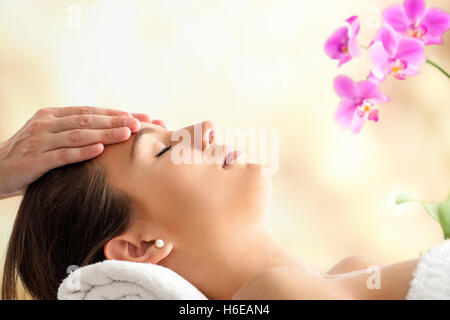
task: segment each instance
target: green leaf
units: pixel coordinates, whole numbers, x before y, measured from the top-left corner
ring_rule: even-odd
[[[417,200],[410,196],[406,194],[401,194],[396,197],[396,205],[401,204],[412,201],[416,201],[421,202],[424,207],[430,216],[440,224],[444,234],[444,238],[446,239],[450,238],[450,193],[447,199],[442,202],[438,203],[428,202]]]
[[[418,201],[411,196],[407,194],[401,194],[397,196],[395,202],[397,205],[412,201]]]
[[[450,238],[450,194],[449,197],[439,205],[438,213],[439,215],[439,221],[443,230],[445,239]]]
[[[437,203],[426,202],[422,202],[422,203],[426,210],[433,219],[439,222],[440,221],[439,216],[439,204]]]

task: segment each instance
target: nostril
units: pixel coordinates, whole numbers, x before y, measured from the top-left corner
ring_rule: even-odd
[[[202,143],[202,149],[204,150],[213,143],[214,139],[214,130],[210,129],[206,131],[205,131],[203,136]]]

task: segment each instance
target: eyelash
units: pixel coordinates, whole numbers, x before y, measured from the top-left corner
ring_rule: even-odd
[[[168,145],[170,146],[165,147],[160,151],[157,153],[155,157],[160,157],[162,155],[172,147],[172,145]]]

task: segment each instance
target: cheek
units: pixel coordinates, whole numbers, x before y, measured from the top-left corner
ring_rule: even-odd
[[[217,232],[227,225],[227,229],[233,229],[233,225],[240,228],[247,226],[259,220],[269,201],[271,190],[271,179],[266,176],[261,176],[259,171],[255,168],[236,168],[231,171],[221,171],[211,166],[201,165],[174,165],[169,168],[149,172],[141,185],[147,185],[144,193],[140,196],[146,203],[153,220],[170,232],[184,238],[196,235],[207,237],[206,232]]]
[[[212,167],[204,165],[197,165],[179,165],[172,172],[174,176],[168,189],[172,193],[174,201],[178,202],[178,206],[183,208],[190,216],[190,218],[205,218],[209,215],[214,215],[223,205],[224,200],[222,196],[223,190],[223,178],[218,170]]]
[[[152,186],[148,189],[146,201],[150,204],[152,215],[161,222],[171,228],[186,227],[208,221],[208,217],[218,209],[220,201],[220,176],[208,167],[198,165],[173,165],[168,169],[156,171],[151,175]]]
[[[219,170],[213,166],[195,165],[180,165],[175,167],[166,174],[160,189],[163,193],[157,196],[167,198],[173,214],[182,220],[187,219],[202,219],[206,223],[223,222],[224,219],[229,220],[234,216],[250,216],[264,211],[270,201],[271,187],[271,177],[261,175],[260,167],[238,167],[225,171]]]

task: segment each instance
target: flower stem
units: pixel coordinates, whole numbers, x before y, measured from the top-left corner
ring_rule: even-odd
[[[440,66],[439,65],[428,58],[426,59],[426,63],[427,63],[433,66],[440,71],[445,75],[448,77],[446,78],[450,78],[450,74],[446,71]]]

